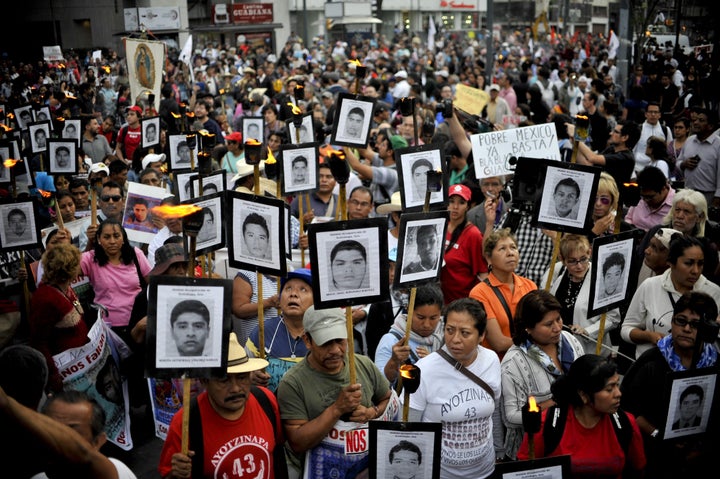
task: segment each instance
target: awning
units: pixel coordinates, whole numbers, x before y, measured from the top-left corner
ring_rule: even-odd
[[[279,23],[264,23],[260,24],[223,24],[217,25],[213,24],[205,25],[192,26],[188,29],[191,33],[196,32],[211,32],[215,33],[232,32],[248,33],[257,32],[264,32],[273,29],[278,29],[283,28],[283,25]]]
[[[345,17],[334,19],[332,21],[334,25],[362,24],[381,24],[384,22],[376,17],[368,16],[358,16],[354,17]]]

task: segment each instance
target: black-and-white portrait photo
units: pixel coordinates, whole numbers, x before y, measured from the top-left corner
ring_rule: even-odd
[[[50,174],[76,174],[78,169],[76,150],[77,146],[76,141],[63,139],[49,139],[49,170]]]
[[[628,289],[634,242],[633,237],[624,232],[623,234],[598,238],[593,242],[593,254],[591,284],[591,310],[597,311],[624,301],[630,293]]]
[[[395,285],[405,287],[423,281],[434,279],[439,276],[442,260],[444,241],[448,218],[447,210],[429,213],[408,213],[401,216],[398,239],[398,251],[397,262],[400,271],[395,276]]]
[[[247,141],[253,139],[261,143],[264,143],[264,121],[263,117],[242,117],[242,129],[243,141]]]
[[[148,342],[154,345],[147,364],[148,369],[161,372],[157,377],[164,377],[163,370],[184,370],[203,371],[219,368],[227,363],[225,343],[229,334],[230,321],[226,319],[230,313],[227,303],[230,299],[232,288],[218,279],[206,278],[183,278],[151,277],[149,289],[148,322]],[[205,377],[205,375],[196,373],[191,377]]]
[[[404,211],[420,211],[424,206],[428,182],[428,171],[444,172],[444,167],[442,159],[442,150],[435,145],[425,145],[396,151],[396,162],[401,194],[401,198],[404,202]],[[431,193],[429,206],[440,205],[444,203],[447,180],[444,180],[440,190]],[[443,173],[442,178],[447,178]]]
[[[42,122],[38,123],[32,123],[28,126],[28,130],[31,143],[31,149],[32,153],[42,153],[47,151],[48,147],[48,140],[50,137],[50,126],[49,122]]]
[[[141,129],[142,133],[141,148],[149,148],[160,144],[159,134],[160,136],[160,116],[156,117],[144,118],[141,121]]]
[[[232,192],[231,201],[231,214],[232,222],[231,237],[228,242],[229,256],[231,266],[238,264],[243,269],[255,270],[272,274],[283,270],[286,266],[285,258],[286,252],[285,208],[282,200],[264,197],[252,197],[236,192]]]
[[[582,233],[588,215],[592,214],[592,206],[599,176],[599,171],[593,171],[592,167],[554,162],[547,162],[542,191],[542,196],[534,214],[538,222],[544,228],[556,231]]]
[[[15,159],[12,155],[12,145],[6,142],[2,142],[0,145],[0,183],[10,183],[12,180],[11,169],[3,165],[4,161],[10,159]],[[16,174],[19,169],[15,169],[12,173]]]
[[[282,145],[281,148],[280,160],[283,174],[283,180],[281,185],[283,189],[283,194],[314,191],[318,185],[318,150],[315,145],[306,143],[298,145]]]
[[[72,139],[76,141],[79,146],[82,132],[81,129],[81,120],[77,118],[73,118],[71,119],[66,119],[63,123],[63,128],[60,136],[64,139]]]
[[[359,97],[346,93],[342,93],[338,95],[337,111],[334,121],[331,142],[333,144],[347,146],[357,146],[366,147],[368,140],[370,127],[372,120],[372,114],[376,100],[369,97]]]
[[[30,124],[34,121],[32,109],[32,105],[27,105],[14,109],[15,119],[19,130],[26,130]]]
[[[35,186],[35,175],[30,172],[30,162],[23,159],[20,149],[20,140],[13,138],[0,141],[0,166],[6,159],[15,159],[20,161],[12,168],[12,174],[10,168],[0,168],[2,171],[0,174],[0,182],[9,182],[13,180],[11,174],[15,176],[16,185],[24,184],[30,187]]]
[[[389,287],[387,274],[380,273],[387,270],[387,220],[383,218],[372,218],[367,220],[336,221],[324,223],[311,224],[308,229],[311,259],[314,271],[317,271],[318,286],[313,288],[316,295],[315,304],[328,302],[327,308],[333,305],[351,305],[356,301],[362,299],[364,303],[372,302],[368,299],[380,295],[385,285]]]
[[[201,189],[200,176],[197,174],[193,174],[189,177],[189,181],[184,185],[190,190],[188,192],[191,198],[210,195],[225,191],[226,174],[224,170],[217,170],[208,175],[203,175],[202,180],[202,192]]]
[[[440,475],[440,465],[441,429],[439,423],[416,423],[404,424],[379,422],[375,424],[369,422],[370,442],[376,445],[370,451],[370,477],[400,479],[437,479]]]
[[[193,195],[191,178],[196,177],[198,173],[187,170],[181,171],[183,172],[177,171],[173,173],[175,181],[174,184],[175,194],[182,203],[195,197]]]
[[[52,132],[53,126],[51,119],[52,119],[49,106],[43,106],[33,111],[34,115],[34,122],[41,122],[46,121],[50,122],[50,128]]]
[[[196,254],[200,255],[209,253],[225,247],[225,236],[224,229],[225,205],[223,192],[211,195],[206,195],[200,198],[196,198],[184,201],[183,204],[192,204],[201,208],[203,212],[203,224],[196,237]]]
[[[0,218],[2,222],[2,230],[0,230],[0,249],[4,250],[15,249],[28,249],[40,245],[40,234],[39,225],[35,214],[34,203],[31,201],[25,201],[0,204]]]
[[[196,159],[195,164],[196,166],[197,164],[198,142],[196,141],[194,150],[190,148],[185,134],[168,135],[168,146],[170,154],[170,170],[174,172],[178,170],[190,169],[192,164],[191,160],[191,156]]]
[[[301,125],[297,129],[294,122],[290,119],[286,121],[287,128],[288,130],[290,143],[296,145],[314,142],[315,137],[314,132],[312,114],[308,114],[303,116]]]
[[[676,372],[669,376],[669,395],[666,424],[664,426],[664,440],[706,432],[714,404],[714,399],[717,383],[717,369],[698,370],[697,369]]]

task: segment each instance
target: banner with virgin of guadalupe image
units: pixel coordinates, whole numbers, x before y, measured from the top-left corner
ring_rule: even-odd
[[[162,83],[166,44],[160,41],[153,41],[124,38],[124,42],[127,62],[129,83],[133,100],[131,104],[135,104],[135,99],[145,92],[155,93],[155,100],[153,105],[149,105],[157,111],[159,109],[160,93]]]
[[[55,364],[63,380],[63,389],[83,391],[100,404],[106,414],[105,432],[108,440],[124,450],[131,450],[133,446],[130,430],[130,412],[127,380],[121,377],[119,365],[121,358],[127,354],[127,346],[110,329],[103,320],[96,320],[88,334],[89,342],[81,347],[73,348],[53,356]]]

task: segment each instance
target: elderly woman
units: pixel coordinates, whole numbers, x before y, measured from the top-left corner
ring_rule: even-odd
[[[502,406],[503,418],[506,427],[505,444],[505,452],[508,457],[514,460],[523,438],[522,407],[527,404],[529,396],[534,396],[539,407],[542,411],[555,404],[551,396],[550,386],[557,378],[567,373],[572,363],[576,358],[585,354],[582,344],[569,332],[563,330],[562,307],[559,301],[549,292],[542,290],[535,290],[526,294],[518,304],[514,320],[513,346],[508,350],[501,363],[503,398]]]
[[[562,237],[560,244],[560,253],[561,261],[556,264],[554,268],[550,291],[558,300],[562,306],[560,313],[562,317],[564,325],[569,327],[573,333],[578,334],[580,341],[583,345],[586,353],[596,353],[601,315],[588,318],[590,287],[590,276],[591,264],[590,260],[592,255],[590,244],[586,236],[569,234]],[[606,313],[605,332],[602,343],[611,346],[609,332],[619,327],[621,320],[619,309],[616,308]],[[543,284],[547,282],[548,273],[543,277]],[[603,355],[610,354],[607,348]]]
[[[523,296],[529,292],[537,289],[536,284],[529,279],[517,275],[515,271],[519,263],[519,252],[516,240],[509,228],[504,228],[493,232],[484,239],[483,252],[489,266],[490,272],[487,279],[477,284],[470,293],[470,297],[478,300],[484,305],[488,318],[487,332],[482,345],[495,351],[501,358],[512,345],[512,320],[518,303]]]
[[[88,329],[84,319],[84,311],[70,283],[80,275],[81,252],[75,247],[66,243],[61,243],[47,250],[42,259],[43,271],[42,281],[31,297],[29,321],[30,327],[30,344],[45,356],[49,370],[48,390],[57,392],[63,389],[62,380],[52,356],[66,350],[84,345],[88,342]]]
[[[661,478],[698,477],[716,462],[715,456],[719,447],[717,423],[702,435],[669,443],[662,440],[664,430],[668,422],[668,404],[661,399],[665,397],[667,375],[675,372],[718,367],[718,353],[712,343],[717,339],[717,321],[718,313],[717,300],[704,293],[694,291],[683,294],[675,303],[669,325],[670,334],[658,340],[657,346],[646,350],[629,369],[622,382],[621,406],[636,416],[638,424],[643,434],[648,466],[646,477]],[[701,399],[697,409],[703,411],[704,406]],[[673,415],[675,411],[671,406],[669,414]],[[695,401],[699,399],[696,394]]]
[[[718,262],[717,246],[706,238],[706,231],[708,215],[708,206],[704,194],[688,189],[684,189],[676,192],[673,200],[672,207],[661,224],[649,229],[636,251],[636,256],[641,257],[649,245],[650,240],[660,228],[672,228],[686,235],[699,238],[705,249],[714,253],[706,255],[702,271],[707,278],[715,279]]]
[[[706,293],[720,305],[720,287],[710,281],[702,274],[704,258],[706,257],[702,242],[698,238],[676,234],[671,239],[668,256],[669,269],[662,274],[645,280],[637,289],[632,299],[621,328],[622,339],[629,343],[636,345],[636,357],[655,346],[670,330],[674,305],[681,295],[694,291]]]
[[[501,394],[500,364],[497,355],[492,351],[480,345],[485,333],[487,318],[482,304],[472,298],[461,298],[447,305],[444,332],[444,347],[419,360],[416,364],[423,372],[418,390],[410,396],[410,420],[417,422],[442,422],[441,477],[449,479],[484,478],[493,474],[496,459],[492,432],[494,427],[493,414]],[[471,379],[464,368],[482,380]],[[447,407],[459,400],[463,407]]]
[[[125,330],[130,320],[131,313],[135,298],[146,282],[146,278],[152,269],[147,259],[140,249],[132,247],[129,242],[125,230],[117,220],[107,219],[98,226],[93,250],[83,253],[81,264],[83,274],[88,277],[95,292],[95,302],[100,304],[107,308],[108,313],[104,320],[119,333],[126,338],[129,332]]]

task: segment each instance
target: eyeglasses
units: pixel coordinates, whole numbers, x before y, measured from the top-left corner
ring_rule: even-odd
[[[612,201],[612,198],[604,196],[598,196],[600,197],[596,197],[596,202],[599,201],[604,205],[610,205]]]
[[[691,321],[684,317],[680,316],[672,317],[672,323],[679,327],[683,328],[689,325],[691,329],[697,330],[701,321]]]
[[[104,202],[111,202],[109,201],[115,202],[119,202],[123,199],[121,195],[103,195],[99,198]]]
[[[577,259],[578,260],[572,259],[566,260],[567,266],[575,266],[579,264],[583,265],[588,263],[590,258],[586,257],[581,257],[583,258]]]
[[[366,201],[359,201],[356,199],[352,199],[348,200],[348,203],[354,206],[361,206],[362,208],[366,208],[371,206],[371,203]]]

